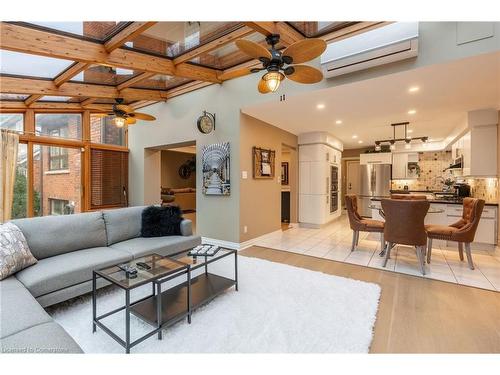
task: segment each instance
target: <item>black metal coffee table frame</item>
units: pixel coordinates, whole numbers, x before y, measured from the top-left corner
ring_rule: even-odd
[[[98,271],[93,271],[93,287],[92,291],[93,313],[93,332],[96,332],[96,326],[104,330],[108,335],[125,348],[126,353],[130,353],[130,349],[153,335],[158,334],[158,339],[162,340],[162,330],[186,317],[190,324],[192,311],[198,307],[208,302],[232,286],[238,291],[237,251],[223,248],[224,254],[212,258],[203,255],[204,261],[198,263],[197,258],[189,257],[191,264],[187,263],[180,269],[175,270],[170,274],[154,277],[148,280],[128,288],[121,285],[112,278]],[[113,310],[97,316],[97,280],[99,276],[125,291],[125,305]],[[234,279],[228,278],[214,274],[208,272],[208,265],[234,254]],[[121,338],[102,322],[101,320],[125,309],[125,341]],[[131,313],[150,324],[156,328],[130,343],[130,317]],[[152,293],[135,301],[130,302],[130,290],[152,283]],[[162,291],[162,284],[180,276],[186,275],[186,282]],[[187,251],[182,251],[165,258],[181,263],[183,263],[174,257],[187,254]],[[192,278],[192,272],[204,266],[204,273]],[[185,297],[184,309],[179,301],[183,302]]]
[[[149,298],[157,298],[158,294],[155,292],[156,280],[160,278],[168,281],[186,274],[188,282],[190,279],[190,266],[186,264],[179,270],[174,270],[171,275],[163,275],[151,279],[128,288],[121,285],[112,278],[98,271],[93,270],[92,287],[93,321],[93,333],[95,333],[97,326],[105,332],[118,343],[125,348],[127,354],[130,353],[130,349],[158,332],[159,339],[161,337],[161,331],[164,327],[160,324],[157,328],[140,337],[134,341],[130,343],[130,315],[132,307]],[[104,279],[114,285],[125,291],[125,305],[103,314],[97,316],[97,289],[96,285],[98,276]],[[119,312],[125,309],[125,340],[122,339],[101,321],[103,319]],[[147,284],[152,282],[152,294],[146,296],[132,302],[130,300],[130,290]],[[187,313],[178,317],[175,322],[181,320],[187,315]],[[187,312],[191,309],[187,304]],[[188,283],[187,288],[190,289],[190,283]]]

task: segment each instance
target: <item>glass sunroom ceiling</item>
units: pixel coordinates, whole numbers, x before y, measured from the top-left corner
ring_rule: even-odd
[[[111,37],[128,25],[130,22],[122,22],[110,21],[106,22],[98,21],[86,21],[82,22],[30,22],[26,25],[32,25],[40,28],[51,29],[48,31],[53,31],[61,33],[73,34],[75,36],[93,39],[101,42]]]
[[[227,69],[242,63],[252,60],[252,58],[239,50],[234,42],[233,42],[222,47],[199,56],[189,61],[190,62],[201,65],[217,69]],[[267,49],[271,49],[265,40],[265,36],[259,33],[254,33],[241,39],[249,40],[262,45]],[[277,48],[280,49],[283,47],[282,43],[278,43]]]
[[[159,22],[145,31],[130,44],[128,46],[134,49],[174,58],[189,50],[209,42],[235,30],[243,26],[243,24],[236,22]]]
[[[126,69],[118,68],[99,65],[93,65],[78,75],[71,79],[71,81],[77,81],[94,84],[109,85],[115,86],[120,84],[132,78],[141,73],[142,72]]]
[[[321,36],[333,31],[338,30],[343,28],[358,23],[356,22],[334,21],[304,21],[300,22],[287,22],[306,37],[314,37]]]
[[[135,88],[148,89],[153,89],[164,90],[176,87],[181,85],[192,81],[191,79],[179,77],[164,75],[157,75],[148,79],[138,82],[131,87]]]
[[[43,78],[54,78],[63,71],[73,64],[73,61],[34,55],[2,50],[0,50],[0,74],[25,76]]]
[[[62,96],[44,96],[38,100],[42,101],[59,102],[67,102],[72,101],[72,97]]]
[[[14,94],[4,93],[0,93],[0,100],[20,101],[22,101],[26,100],[29,96],[30,95],[20,94]]]

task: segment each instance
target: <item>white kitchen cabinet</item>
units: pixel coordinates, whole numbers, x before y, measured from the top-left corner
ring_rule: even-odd
[[[299,145],[299,222],[305,225],[320,226],[341,215],[341,208],[340,201],[341,193],[340,189],[341,183],[341,152],[325,143],[317,141],[319,143]],[[330,212],[331,204],[331,167],[337,168],[338,178],[337,208],[334,212]],[[308,143],[315,139],[307,139]]]
[[[452,152],[454,158],[461,156],[463,157],[462,175],[466,177],[494,177],[498,175],[497,166],[497,151],[498,111],[494,110],[479,110],[477,111],[472,111],[468,113],[468,125],[470,130],[452,145]]]
[[[392,164],[392,154],[389,152],[380,152],[376,153],[370,153],[360,154],[360,165],[373,164]]]
[[[412,175],[409,169],[409,163],[418,163],[418,153],[392,153],[392,179],[416,179],[417,176]]]

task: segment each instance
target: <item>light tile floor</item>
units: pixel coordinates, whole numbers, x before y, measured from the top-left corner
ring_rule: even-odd
[[[359,245],[355,251],[351,252],[352,232],[345,214],[341,217],[322,229],[315,229],[295,227],[283,231],[272,233],[260,239],[255,245],[275,249],[288,251],[342,262],[383,269],[383,258],[379,256],[380,246],[378,234],[360,233]],[[460,261],[457,248],[437,245],[433,248],[431,264],[426,264],[426,275],[422,276],[418,263],[414,247],[397,245],[391,252],[391,257],[385,269],[406,274],[492,290],[500,291],[500,248],[490,249],[473,249],[472,254],[475,265],[475,270],[470,270],[467,261]]]

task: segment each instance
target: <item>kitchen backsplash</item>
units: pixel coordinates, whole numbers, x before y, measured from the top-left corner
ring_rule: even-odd
[[[441,151],[439,152],[431,152],[419,153],[419,160],[418,164],[420,168],[420,175],[418,179],[412,180],[392,180],[391,188],[394,190],[402,190],[406,184],[409,190],[442,190],[444,185],[443,183],[444,179],[451,178],[455,180],[462,179],[459,177],[454,177],[453,173],[448,170],[444,172],[442,171],[452,163],[452,156],[450,151]],[[488,202],[498,202],[498,178],[484,178],[482,179],[466,179],[466,181],[471,187],[471,196],[484,199]]]

